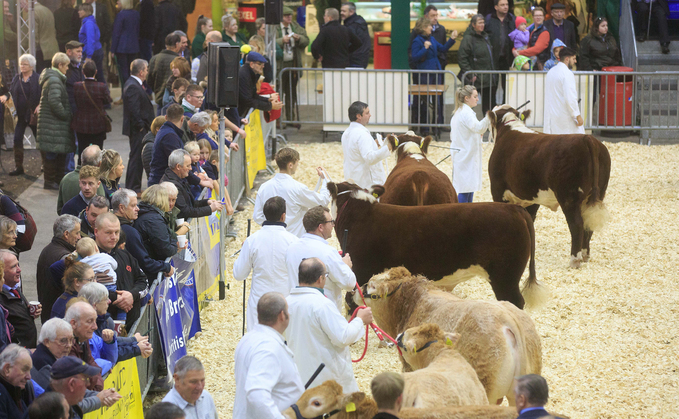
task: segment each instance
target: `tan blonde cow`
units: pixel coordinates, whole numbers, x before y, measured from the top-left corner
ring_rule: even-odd
[[[499,403],[505,395],[510,404],[514,406],[513,382],[515,377],[530,373],[541,374],[542,356],[540,338],[530,317],[511,303],[500,301],[486,301],[464,300],[436,287],[435,283],[421,276],[413,276],[406,268],[398,267],[373,276],[363,288],[367,305],[371,307],[376,323],[393,337],[408,329],[426,323],[435,323],[443,329],[460,335],[456,349],[475,370],[486,391],[490,403]],[[362,304],[357,292],[353,299],[358,305]]]
[[[411,366],[414,371],[404,373],[405,386],[403,396],[403,407],[425,408],[447,406],[488,405],[488,399],[484,387],[479,380],[475,371],[465,359],[455,348],[460,336],[456,333],[444,333],[437,324],[428,323],[423,325],[406,330],[399,338],[399,345],[402,349],[403,358]]]

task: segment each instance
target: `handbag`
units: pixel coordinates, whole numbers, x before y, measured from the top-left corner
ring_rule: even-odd
[[[15,247],[18,251],[23,252],[29,251],[32,247],[37,231],[37,226],[33,218],[29,212],[14,199],[0,191],[0,196],[5,195],[13,202],[23,219],[25,226],[25,231],[17,236]],[[2,211],[4,214],[4,208],[0,208]]]
[[[112,120],[108,114],[102,110],[98,104],[94,101],[87,88],[85,82],[83,82],[83,86],[86,93],[90,100],[94,105],[98,112],[104,117],[105,123],[105,128],[107,133],[112,131],[112,127],[111,122]]]
[[[38,116],[34,109],[30,113],[29,125],[32,126],[36,126],[38,121]],[[27,96],[23,87],[23,84],[21,80],[19,80],[19,84],[21,88],[23,94],[27,101],[28,102],[29,100]],[[18,76],[21,77],[21,75]]]

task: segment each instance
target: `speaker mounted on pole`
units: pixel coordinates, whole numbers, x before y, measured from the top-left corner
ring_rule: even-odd
[[[217,43],[209,43],[208,50],[208,102],[220,108],[233,108],[238,106],[239,88],[240,48],[237,46],[232,46],[225,42]]]
[[[265,24],[271,24],[276,25],[280,24],[283,14],[283,0],[265,0]]]

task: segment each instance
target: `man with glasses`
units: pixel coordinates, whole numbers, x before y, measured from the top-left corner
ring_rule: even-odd
[[[91,339],[94,332],[97,328],[97,315],[96,311],[88,302],[78,301],[71,306],[66,312],[64,320],[70,324],[73,329],[74,340],[70,350],[69,355],[76,357],[90,365],[98,368],[98,366],[93,358],[89,344],[89,339]],[[102,391],[104,383],[100,369],[97,374],[92,374],[88,388],[95,391]]]
[[[319,258],[327,268],[328,278],[324,287],[324,295],[335,304],[340,313],[342,308],[342,290],[347,291],[353,290],[356,284],[356,277],[352,270],[352,262],[348,252],[342,258],[336,249],[326,241],[332,237],[335,222],[332,218],[329,210],[325,207],[319,205],[308,210],[303,218],[303,223],[306,233],[302,235],[299,241],[290,245],[287,252],[286,261],[289,278],[297,278],[300,264],[305,258]]]
[[[551,11],[552,19],[545,21],[544,25],[550,33],[552,42],[557,39],[560,39],[568,48],[577,49],[577,40],[576,29],[574,23],[567,19],[565,19],[566,15],[566,5],[559,3],[554,3],[551,7]]]
[[[262,55],[253,51],[246,56],[246,61],[239,71],[239,100],[238,111],[239,115],[247,115],[250,108],[258,109],[263,111],[280,110],[283,105],[278,98],[278,94],[274,94],[268,98],[258,95],[257,90],[257,82],[262,74],[266,60]]]
[[[12,341],[28,348],[35,348],[37,343],[37,330],[35,324],[35,319],[42,313],[42,306],[38,306],[37,311],[32,315],[29,308],[28,302],[21,289],[21,270],[18,259],[15,253],[9,250],[0,250],[1,257],[4,263],[4,286],[1,280],[2,290],[0,293],[0,303],[8,312],[7,320],[14,328],[14,333]]]
[[[324,296],[324,289],[328,272],[323,262],[317,258],[307,258],[300,263],[298,280],[300,285],[292,290],[286,299],[288,304],[290,321],[285,333],[288,345],[292,351],[302,382],[307,382],[320,364],[324,363],[325,367],[311,384],[310,389],[328,380],[334,380],[341,385],[345,393],[358,392],[358,386],[354,376],[349,346],[358,341],[364,334],[364,326],[372,322],[372,313],[370,308],[359,309],[354,319],[348,323],[332,301]]]
[[[181,104],[184,111],[184,115],[188,121],[196,112],[199,112],[204,99],[204,91],[202,87],[198,85],[192,84],[187,87],[184,97]]]
[[[277,196],[267,199],[262,210],[266,218],[261,229],[246,239],[242,246],[240,254],[232,269],[235,280],[245,281],[252,270],[252,280],[246,315],[248,333],[257,325],[257,305],[260,298],[268,292],[277,292],[285,296],[297,285],[296,276],[288,276],[285,261],[289,246],[299,240],[296,236],[286,230],[286,203],[283,198]]]

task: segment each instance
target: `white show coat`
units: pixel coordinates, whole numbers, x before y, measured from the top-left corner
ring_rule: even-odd
[[[342,136],[341,140],[344,157],[343,170],[344,168],[344,179],[351,180],[360,187],[366,189],[375,184],[383,185],[388,178],[381,161],[389,157],[390,151],[384,142],[379,148],[369,130],[361,124],[356,122],[351,122],[349,126]]]
[[[490,122],[487,116],[478,122],[476,114],[472,108],[466,104],[462,104],[454,114],[451,120],[451,153],[453,160],[453,185],[457,193],[478,192],[482,187],[482,135],[490,127]]]
[[[233,275],[236,280],[241,281],[246,280],[252,269],[252,280],[250,293],[247,306],[247,331],[251,331],[258,324],[257,309],[257,304],[260,298],[267,292],[278,292],[286,296],[297,284],[297,277],[289,278],[286,266],[286,256],[289,245],[297,241],[297,237],[286,231],[282,225],[264,225],[262,229],[247,238],[243,244],[240,254],[233,267]]]
[[[325,265],[329,275],[324,287],[325,292],[325,296],[333,302],[341,314],[342,300],[342,290],[346,291],[350,291],[356,286],[356,277],[351,268],[343,262],[337,250],[328,244],[326,240],[319,236],[314,234],[306,233],[295,243],[293,243],[289,246],[286,258],[288,277],[294,278],[298,281],[299,266],[303,258],[318,257]]]
[[[295,180],[289,174],[278,173],[273,178],[261,185],[256,197],[253,218],[256,223],[260,225],[266,220],[263,213],[263,206],[270,197],[281,196],[286,202],[286,216],[287,230],[299,238],[305,231],[302,223],[303,217],[307,210],[317,205],[327,206],[330,202],[330,194],[327,188],[327,180],[322,179],[323,184],[319,193],[312,191],[305,185]]]
[[[238,344],[235,353],[235,368],[236,390],[233,414],[233,419],[256,419],[285,418],[280,412],[288,408],[297,401],[304,391],[304,386],[294,361],[292,352],[285,343],[283,336],[270,326],[258,325],[254,330],[246,334]]]
[[[358,392],[358,386],[354,376],[349,346],[359,340],[364,334],[364,326],[362,321],[357,317],[349,323],[336,309],[332,301],[322,295],[320,291],[311,287],[299,287],[293,289],[287,298],[290,320],[288,327],[285,332],[288,344],[293,353],[303,382],[309,379],[322,362],[326,366],[310,386],[310,388],[317,386],[330,379],[337,381],[343,388],[344,393]]]
[[[549,134],[585,134],[584,125],[577,127],[576,120],[577,116],[581,114],[579,109],[574,74],[564,63],[559,62],[558,64],[548,71],[545,81],[544,116],[544,123],[543,132]]]

